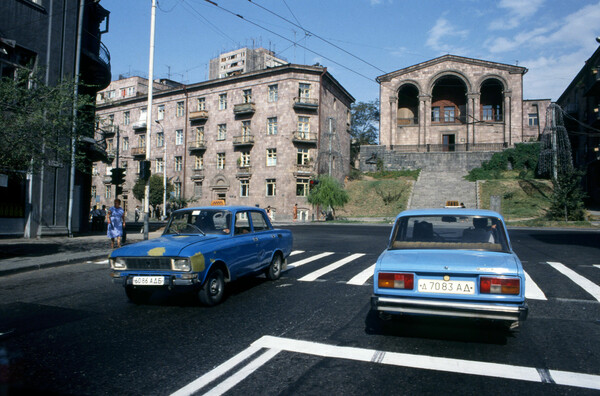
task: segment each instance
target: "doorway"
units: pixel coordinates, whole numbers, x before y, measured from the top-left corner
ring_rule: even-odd
[[[451,152],[455,151],[455,134],[444,134],[443,136],[442,134],[442,139],[443,151],[446,152]]]

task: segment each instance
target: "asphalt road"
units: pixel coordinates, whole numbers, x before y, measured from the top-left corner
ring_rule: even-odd
[[[289,259],[290,267],[278,281],[271,282],[262,277],[244,279],[228,285],[225,303],[212,308],[201,307],[190,296],[156,293],[148,306],[129,303],[121,287],[111,284],[107,262],[84,263],[0,277],[0,362],[0,394],[50,394],[161,395],[198,389],[199,394],[351,394],[524,394],[599,394],[600,382],[600,232],[510,230],[513,246],[536,287],[529,287],[530,314],[523,328],[514,335],[485,324],[465,320],[400,319],[379,327],[369,313],[369,298],[373,289],[369,269],[385,246],[391,226],[357,225],[293,225],[295,254]]]

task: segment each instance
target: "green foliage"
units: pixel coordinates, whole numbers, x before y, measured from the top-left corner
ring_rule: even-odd
[[[550,181],[546,180],[535,179],[525,180],[504,178],[489,180],[481,184],[481,200],[482,208],[489,208],[490,196],[494,195],[502,197],[501,206],[501,211],[506,219],[528,219],[541,217],[545,215],[550,205],[550,197],[552,193],[552,185]],[[511,173],[506,171],[505,176]]]
[[[519,171],[519,177],[523,179],[534,178],[537,168],[540,149],[539,143],[519,143],[513,148],[507,149],[501,152],[495,153],[489,161],[484,161],[481,167],[471,170],[466,178],[468,181],[501,179],[505,171],[509,170],[509,166],[514,170]]]
[[[335,219],[335,208],[343,207],[348,202],[349,198],[348,194],[337,179],[329,176],[321,176],[319,179],[319,184],[311,190],[307,198],[308,202],[314,205],[327,206],[332,208],[333,216]]]
[[[362,173],[360,170],[352,168],[348,177],[349,180],[361,180],[362,178]]]
[[[581,188],[581,179],[584,173],[580,171],[572,170],[572,171],[559,173],[557,181],[553,182],[554,188],[554,192],[551,199],[551,205],[546,216],[552,220],[577,221],[584,220],[585,216],[584,203],[585,194]]]
[[[359,102],[352,105],[351,112],[351,118],[352,116],[350,133],[352,138],[351,151],[351,163],[354,163],[360,151],[360,145],[372,145],[377,143],[379,132],[379,120],[380,116],[378,99],[370,102]]]
[[[390,217],[392,220],[397,214],[406,209],[406,208],[412,185],[411,181],[404,178],[396,178],[394,179],[368,180],[352,181],[346,184],[345,189],[348,193],[350,199],[343,208],[338,210],[338,216],[351,217]]]
[[[163,203],[163,190],[164,192],[163,183],[164,185],[163,177],[159,175],[155,174],[150,176],[149,183],[150,189],[149,200],[149,204],[153,206],[158,205]],[[145,183],[142,179],[138,179],[132,190],[134,195],[137,200],[142,201],[145,195]],[[174,190],[173,185],[167,180],[167,196]]]
[[[93,112],[89,112],[89,106],[93,104],[91,97],[79,94],[76,101],[74,93],[75,79],[66,79],[53,86],[45,86],[42,71],[32,73],[26,69],[19,69],[15,79],[4,77],[0,81],[0,169],[40,171],[42,164],[50,161],[60,164],[69,164],[71,159],[71,139],[78,140],[81,136],[93,137]],[[76,151],[76,164],[79,169],[85,170],[88,164],[84,152]],[[77,108],[77,118],[73,119],[73,107]],[[74,131],[72,125],[76,123]]]
[[[383,186],[377,186],[375,189],[376,194],[382,198],[384,205],[388,206],[393,203],[398,202],[406,190],[406,187],[402,188],[390,189],[384,189]]]

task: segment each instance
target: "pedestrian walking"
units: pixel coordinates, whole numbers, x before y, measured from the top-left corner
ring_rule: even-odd
[[[296,222],[297,220],[298,211],[298,207],[297,203],[296,203],[293,208],[293,221]]]
[[[99,221],[100,231],[103,231],[104,229],[104,224],[106,220],[107,211],[106,210],[106,205],[102,205],[102,207],[100,211],[100,217]]]
[[[125,216],[123,208],[120,207],[121,203],[120,199],[114,199],[114,206],[110,208],[107,213],[106,220],[108,224],[107,231],[107,235],[111,240],[111,248],[115,248],[115,239],[117,244],[117,247],[121,248],[121,239],[123,235],[123,229],[125,225]]]
[[[136,206],[134,214],[135,222],[138,222],[140,215],[140,211],[139,206],[140,205]]]
[[[269,206],[267,206],[266,211],[267,215],[270,221],[271,220],[272,222],[272,214],[271,207]]]

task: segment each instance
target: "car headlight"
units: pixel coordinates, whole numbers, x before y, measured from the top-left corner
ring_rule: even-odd
[[[185,258],[186,259],[172,259],[172,269],[175,271],[190,271],[191,269],[191,264],[189,259]]]
[[[123,258],[115,258],[117,259],[111,258],[110,260],[111,268],[115,270],[123,270],[127,269],[126,260]]]

